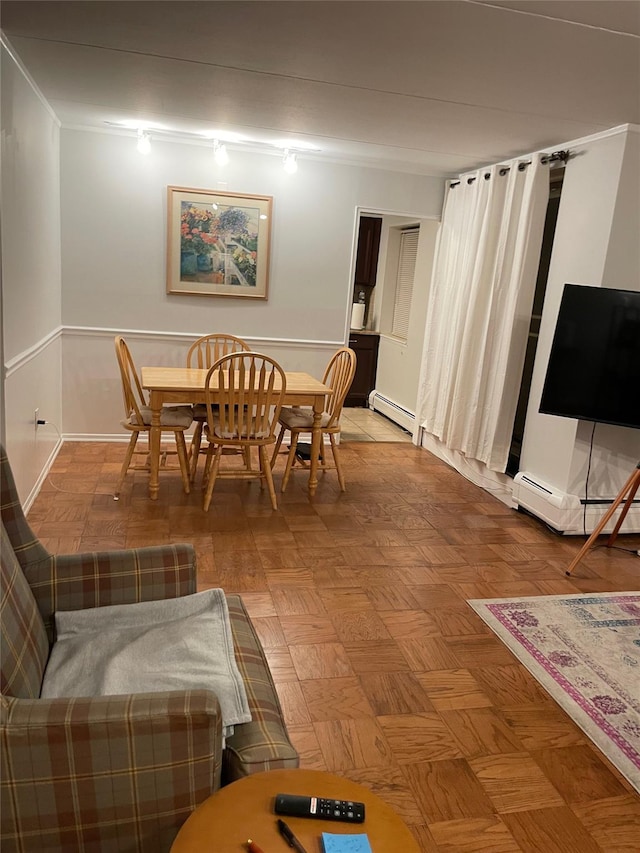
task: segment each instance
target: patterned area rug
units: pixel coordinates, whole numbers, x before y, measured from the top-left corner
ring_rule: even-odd
[[[636,789],[640,792],[640,592],[553,596],[474,600],[468,602],[522,663]]]

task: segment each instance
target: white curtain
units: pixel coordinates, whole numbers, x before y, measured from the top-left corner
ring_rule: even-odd
[[[461,176],[458,186],[448,188],[437,246],[431,287],[417,407],[417,423],[451,449],[485,463],[489,470],[503,472],[506,468],[523,367],[549,191],[549,168],[541,164],[538,156],[532,156],[531,163],[520,169],[518,160],[494,166]]]

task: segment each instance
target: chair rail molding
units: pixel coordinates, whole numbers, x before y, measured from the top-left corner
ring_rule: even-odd
[[[177,343],[191,343],[209,332],[179,332],[97,327],[61,326],[62,332],[65,337],[105,337],[112,338],[117,334],[121,334],[129,339],[146,340],[150,341],[165,340]],[[332,340],[312,340],[260,337],[241,335],[243,339],[255,346],[267,346],[296,349],[331,350],[344,345],[344,341]]]
[[[5,378],[9,378],[12,374],[16,372],[42,353],[45,349],[55,341],[63,336],[64,330],[64,326],[58,326],[46,335],[38,342],[7,361],[5,365]]]

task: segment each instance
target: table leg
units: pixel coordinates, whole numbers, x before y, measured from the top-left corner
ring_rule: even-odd
[[[161,433],[160,427],[162,403],[158,401],[153,391],[150,395],[150,406],[152,413],[151,424],[149,436],[150,469],[149,492],[149,497],[153,500],[157,500],[159,489],[159,472]]]
[[[313,496],[316,491],[318,483],[318,463],[320,452],[322,436],[321,427],[321,423],[324,406],[324,396],[314,399],[313,413],[313,420],[310,465],[310,473],[308,487],[309,495]]]

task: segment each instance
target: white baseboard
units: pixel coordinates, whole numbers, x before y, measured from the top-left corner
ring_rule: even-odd
[[[23,511],[26,516],[37,496],[62,446],[63,440],[61,436],[52,450],[37,480],[23,504]]]
[[[414,433],[415,425],[415,413],[387,397],[374,390],[369,394],[369,407],[373,410],[379,412],[412,434]]]
[[[578,535],[591,534],[613,502],[614,498],[593,498],[598,502],[591,502],[585,507],[578,495],[566,493],[542,481],[533,474],[526,472],[520,472],[514,477],[513,490],[513,506],[524,509],[544,521],[556,531],[569,535]],[[620,531],[622,533],[640,533],[640,500],[629,508]],[[611,533],[617,522],[622,506],[603,529],[602,533]]]

